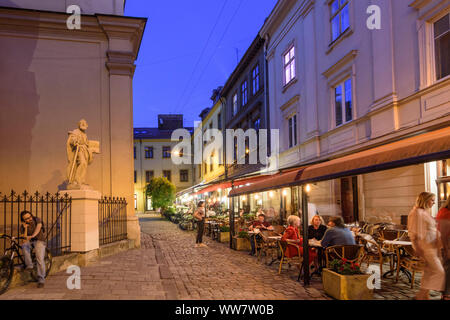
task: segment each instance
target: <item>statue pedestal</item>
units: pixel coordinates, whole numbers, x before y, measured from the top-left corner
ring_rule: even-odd
[[[67,193],[72,198],[71,219],[71,252],[85,252],[97,249],[99,248],[99,242],[98,201],[101,197],[101,193],[94,190],[63,190],[59,193]]]

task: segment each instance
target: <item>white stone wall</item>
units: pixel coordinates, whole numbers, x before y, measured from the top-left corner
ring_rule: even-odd
[[[394,223],[400,223],[400,215],[408,215],[414,205],[417,195],[421,192],[425,191],[425,185],[424,164],[400,168],[362,175],[363,181],[365,208],[365,218],[366,222],[371,217],[380,220],[381,217],[390,217]]]
[[[321,159],[359,147],[386,140],[395,135],[422,129],[450,120],[450,76],[439,81],[433,78],[434,62],[432,31],[433,22],[450,11],[450,4],[435,0],[421,2],[409,0],[350,1],[350,28],[335,42],[331,44],[328,1],[291,1],[283,0],[278,2],[275,9],[262,28],[261,36],[266,38],[269,75],[270,128],[280,129],[280,152],[279,167],[286,167],[317,159]],[[345,79],[352,79],[353,94],[353,120],[336,128],[334,116],[334,87]],[[292,44],[296,50],[296,68],[297,80],[287,86],[283,86],[283,55]],[[366,26],[367,15],[366,10],[370,4],[377,4],[381,10],[381,30],[369,30]],[[287,118],[297,112],[299,145],[288,149]]]

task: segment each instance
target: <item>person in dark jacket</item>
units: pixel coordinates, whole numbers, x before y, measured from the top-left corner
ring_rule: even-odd
[[[341,217],[337,216],[331,218],[328,224],[329,228],[326,232],[323,237],[321,244],[324,248],[336,245],[355,245],[356,243],[354,238],[350,230],[346,228]]]
[[[308,239],[315,239],[319,241],[322,240],[322,239],[324,235],[327,230],[327,228],[321,216],[317,215],[315,215],[312,219],[310,224],[308,228]]]

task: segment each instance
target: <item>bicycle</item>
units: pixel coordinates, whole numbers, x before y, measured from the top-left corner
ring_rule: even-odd
[[[27,240],[23,237],[12,237],[8,235],[4,234],[0,234],[0,239],[9,239],[11,246],[5,249],[4,255],[0,257],[0,295],[4,293],[8,288],[12,280],[15,266],[23,266],[23,269],[25,269],[25,261],[23,255],[19,252],[22,248],[18,241],[19,240]],[[52,265],[52,256],[47,247],[46,250],[44,259],[45,265],[45,278],[47,277],[51,269]],[[31,277],[36,281],[38,280],[37,273],[37,266],[35,252],[32,245],[31,256],[33,264],[33,269],[31,272]],[[18,264],[14,264],[14,260],[16,257],[20,260]]]

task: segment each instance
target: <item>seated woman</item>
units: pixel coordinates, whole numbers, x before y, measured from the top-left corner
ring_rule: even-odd
[[[302,247],[303,243],[303,239],[300,235],[298,229],[300,225],[300,217],[292,215],[287,218],[288,227],[285,231],[281,239],[283,241],[294,243],[300,247],[300,254],[303,255],[303,249]],[[294,246],[288,244],[286,254],[285,252],[286,257],[291,258],[298,255],[298,249]],[[314,262],[316,257],[316,251],[311,249],[309,251],[309,262],[310,264]]]
[[[324,235],[327,230],[327,228],[321,216],[317,215],[315,215],[312,219],[310,224],[308,228],[308,239],[315,239],[319,241],[322,240],[322,239]]]

